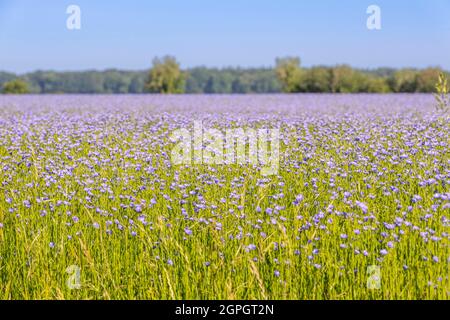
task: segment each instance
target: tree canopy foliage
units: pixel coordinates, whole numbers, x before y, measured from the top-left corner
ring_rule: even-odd
[[[285,58],[277,58],[276,61],[276,68],[275,66],[276,74],[278,79],[281,84],[283,92],[296,92],[301,91],[301,86],[303,81],[300,66],[300,59],[297,57],[289,57]]]
[[[25,81],[18,79],[14,79],[12,80],[7,82],[3,84],[3,87],[2,92],[6,94],[25,94],[29,92],[28,89],[28,85]]]
[[[181,70],[179,64],[174,57],[170,56],[166,56],[162,58],[155,58],[153,61],[153,66],[149,73],[149,77],[147,82],[145,86],[147,91],[154,93],[161,93],[165,94],[178,93],[183,93],[185,89],[185,75]]]
[[[101,71],[62,72],[46,71],[38,71],[20,75],[0,71],[0,89],[6,83],[19,78],[26,82],[30,93],[99,93],[103,94],[116,93],[252,93],[302,92],[329,93],[360,93],[364,92],[375,93],[400,92],[434,92],[439,75],[443,71],[439,68],[413,69],[402,69],[382,68],[370,70],[355,69],[347,65],[302,67],[300,59],[296,57],[278,58],[274,68],[218,68],[196,67],[182,70],[174,57],[168,56],[154,59],[152,68],[148,71],[125,71],[113,69]]]

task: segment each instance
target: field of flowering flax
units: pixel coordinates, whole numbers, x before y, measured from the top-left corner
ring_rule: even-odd
[[[450,299],[449,263],[450,187],[449,119],[435,114],[433,97],[428,95],[310,95],[210,96],[1,96],[0,104],[0,299]],[[182,128],[192,130],[194,120],[200,120],[204,127],[225,130],[231,128],[280,128],[279,170],[275,175],[262,176],[259,165],[219,164],[172,164],[171,153],[175,143],[169,138],[173,131]]]

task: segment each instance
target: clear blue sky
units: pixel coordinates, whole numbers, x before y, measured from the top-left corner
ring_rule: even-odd
[[[371,68],[383,66],[398,67],[410,66],[415,67],[438,66],[450,69],[450,0],[219,0],[48,0],[0,0],[0,69],[20,73],[39,69],[68,70],[103,69],[107,68],[140,69],[150,68],[152,57],[167,54],[175,55],[183,67],[202,66],[272,66],[277,56],[295,55],[301,57],[304,66],[346,63],[356,67]],[[373,3],[381,7],[382,31],[369,31],[366,27],[366,8]],[[81,31],[69,31],[66,27],[66,7],[72,3],[81,7]]]

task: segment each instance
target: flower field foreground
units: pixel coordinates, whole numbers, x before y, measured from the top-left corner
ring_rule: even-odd
[[[433,97],[429,95],[312,95],[204,96],[4,96],[0,97],[0,299],[450,299],[449,265],[450,183],[450,123],[434,115]],[[177,129],[193,130],[194,121],[201,121],[203,127],[225,131],[231,128],[279,128],[279,167],[273,175],[262,175],[260,163],[187,163],[176,165],[170,160],[175,143],[169,137]]]

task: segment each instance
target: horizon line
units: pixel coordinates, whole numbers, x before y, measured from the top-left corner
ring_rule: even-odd
[[[39,72],[71,73],[96,72],[100,73],[110,71],[133,72],[147,72],[152,69],[151,65],[146,68],[126,68],[116,67],[96,68],[64,69],[48,69],[38,68],[22,72],[13,71],[5,69],[0,69],[0,72],[13,74],[19,76]],[[326,64],[300,65],[300,68],[309,69],[317,67],[331,68],[341,66],[348,66],[355,70],[368,71],[373,71],[383,69],[388,69],[399,70],[403,69],[416,70],[422,70],[432,68],[436,68],[446,72],[450,71],[438,64],[429,64],[426,66],[421,67],[415,66],[390,66],[364,67],[354,66],[348,63],[337,63],[330,65]],[[210,69],[215,69],[220,71],[227,70],[249,70],[264,69],[268,70],[275,69],[275,65],[248,66],[234,65],[213,66],[205,65],[182,67],[180,62],[181,70],[189,70],[201,68]]]

